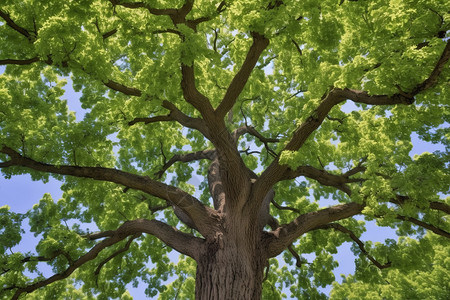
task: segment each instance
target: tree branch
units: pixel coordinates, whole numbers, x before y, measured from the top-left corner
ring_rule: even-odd
[[[127,236],[121,236],[117,235],[117,236],[109,238],[101,242],[92,248],[89,252],[82,256],[77,260],[63,272],[54,275],[48,278],[27,286],[25,287],[16,287],[18,288],[11,299],[14,300],[19,299],[20,295],[24,293],[30,293],[40,288],[48,285],[52,283],[66,278],[69,276],[77,269],[87,262],[96,258],[99,253],[104,249],[117,243],[124,239]]]
[[[437,83],[438,78],[444,67],[450,58],[450,50],[449,41],[447,41],[446,47],[437,62],[429,76],[422,83],[418,83],[414,89],[408,93],[401,92],[392,96],[384,95],[369,95],[368,92],[349,89],[332,88],[323,98],[319,105],[307,119],[293,132],[292,137],[283,150],[284,151],[296,151],[300,149],[309,137],[321,124],[332,108],[338,104],[348,99],[357,103],[363,103],[373,105],[395,105],[399,104],[408,105],[413,104],[415,95],[432,87]],[[257,197],[261,198],[274,184],[282,179],[285,172],[289,169],[288,165],[279,165],[279,158],[276,158],[262,174],[255,186]]]
[[[134,235],[127,241],[127,242],[123,248],[119,249],[112,254],[100,263],[96,269],[94,273],[97,277],[100,272],[102,267],[111,260],[118,255],[125,252],[129,250],[130,247],[132,242],[142,234],[138,233]]]
[[[382,264],[375,259],[374,257],[369,254],[365,248],[364,243],[350,230],[340,224],[336,223],[331,223],[329,224],[322,225],[312,229],[312,230],[323,229],[328,229],[332,228],[333,229],[344,233],[348,235],[358,246],[361,251],[375,266],[381,270],[390,267],[393,263],[389,262]]]
[[[295,212],[299,214],[301,213],[300,210],[297,209],[292,207],[286,206],[282,206],[277,203],[273,198],[271,202],[277,209],[282,210],[289,210]],[[273,228],[274,230],[276,229],[274,228]]]
[[[257,138],[262,142],[265,144],[270,143],[275,143],[280,142],[280,140],[275,138],[267,138],[265,137],[261,134],[252,126],[247,126],[247,125],[239,128],[235,130],[232,134],[233,138],[237,141],[238,138],[244,134],[248,133],[249,134],[256,137]]]
[[[258,60],[262,53],[269,44],[269,40],[262,35],[256,32],[252,32],[253,42],[248,52],[243,64],[232,80],[221,102],[217,108],[215,112],[219,118],[224,118],[227,113],[231,110],[235,103],[238,97],[241,93],[245,86]]]
[[[165,115],[167,116],[159,116],[144,118],[136,118],[129,122],[128,123],[129,127],[138,123],[142,123],[146,124],[159,122],[168,121],[176,121],[169,115]]]
[[[214,111],[208,98],[204,95],[198,91],[195,81],[194,66],[189,66],[182,63],[181,68],[182,75],[181,86],[185,100],[197,109],[207,121],[215,122],[214,117]]]
[[[178,188],[153,180],[148,177],[125,172],[120,170],[100,167],[85,167],[65,165],[59,166],[38,162],[32,159],[23,156],[9,147],[3,145],[0,149],[0,153],[8,155],[11,159],[7,162],[7,167],[12,166],[19,166],[28,168],[43,172],[64,175],[87,178],[91,178],[95,180],[106,181],[123,185],[149,194],[167,201],[183,210],[195,223],[196,228],[205,237],[211,235],[214,231],[215,221],[214,217],[215,213],[213,209],[205,206],[198,200],[194,197]]]
[[[140,97],[142,94],[141,90],[121,84],[112,80],[108,80],[107,82],[103,82],[104,85],[111,89],[122,93],[126,95]],[[8,59],[0,60],[0,65],[7,65],[11,64],[16,65],[28,65],[37,62],[42,61],[49,65],[53,65],[53,61],[49,58],[44,61],[37,56],[32,58],[19,60],[17,59]],[[67,62],[62,62],[62,67],[67,67]]]
[[[116,244],[131,235],[135,236],[140,233],[147,233],[155,236],[174,249],[195,259],[198,259],[198,254],[203,246],[203,240],[181,232],[170,226],[162,222],[155,220],[138,219],[133,221],[126,222],[114,231],[109,231],[108,234],[98,234],[109,237],[100,242],[84,255],[74,262],[64,271],[45,279],[24,287],[18,287],[12,299],[18,299],[21,294],[26,293],[30,293],[40,288],[48,285],[52,283],[66,278],[83,265],[88,262],[96,258],[102,250]]]
[[[29,33],[29,31],[22,27],[18,25],[11,19],[9,14],[7,12],[0,9],[0,17],[4,19],[7,25],[19,33],[24,36],[31,42],[33,42],[34,37]]]
[[[292,244],[287,247],[289,251],[294,257],[296,260],[296,265],[298,268],[302,268],[301,267],[305,262],[295,250],[292,246]]]
[[[300,56],[302,56],[302,51],[298,43],[293,39],[291,40]]]
[[[69,255],[65,252],[61,250],[56,250],[52,255],[48,257],[42,256],[28,256],[21,260],[22,263],[33,262],[46,262],[51,261],[58,257],[58,256],[63,255],[67,259],[69,263],[73,263],[73,262]],[[4,270],[0,273],[0,275],[2,275],[10,271],[10,269],[5,269],[1,268]]]
[[[180,154],[174,155],[169,161],[164,164],[160,171],[159,171],[154,174],[158,177],[156,178],[161,178],[165,171],[175,163],[178,162],[190,162],[199,160],[203,159],[207,159],[211,160],[215,153],[215,150],[201,150],[203,151],[192,152],[194,153]]]
[[[162,103],[162,107],[168,109],[170,112],[169,116],[182,125],[189,128],[195,129],[202,133],[205,137],[209,138],[210,136],[209,131],[205,124],[204,120],[203,120],[199,118],[193,118],[188,116],[182,112],[172,103],[166,100],[165,99]]]
[[[38,56],[28,59],[21,60],[13,59],[8,59],[0,60],[0,65],[27,65],[31,64],[40,60]]]
[[[338,220],[347,218],[360,213],[363,210],[364,206],[358,203],[350,202],[351,203],[341,204],[324,209],[304,214],[298,217],[288,224],[283,224],[275,230],[268,233],[265,237],[266,248],[268,257],[274,257],[280,253],[301,235],[315,228]]]
[[[338,175],[332,174],[324,170],[317,169],[311,166],[301,166],[294,170],[289,168],[284,174],[283,180],[293,179],[297,177],[302,176],[313,179],[317,181],[321,184],[327,186],[332,186],[344,192],[350,196],[351,194],[351,190],[346,184],[350,183],[359,182],[363,181],[363,179],[352,179],[345,175]],[[353,172],[349,172],[353,175]]]
[[[177,13],[177,9],[173,8],[163,9],[159,9],[151,7],[149,4],[142,2],[125,2],[118,0],[110,0],[110,3],[114,6],[121,6],[127,8],[133,9],[144,8],[154,15],[164,15],[171,16],[176,14]]]
[[[436,234],[450,239],[450,233],[446,231],[432,225],[419,220],[411,217],[401,216],[402,215],[397,215],[396,217],[398,220],[407,221],[424,228],[429,230],[435,233]]]
[[[113,29],[103,34],[102,35],[102,36],[104,40],[110,37],[116,33],[117,33],[118,30],[117,29]]]
[[[103,83],[103,84],[111,89],[122,93],[126,95],[140,97],[142,94],[141,90],[137,89],[138,88],[129,87],[111,80],[107,80],[109,81]]]
[[[248,126],[246,125],[235,130],[232,134],[233,140],[234,138],[236,145],[240,136],[241,136],[246,133],[256,137],[257,138],[263,143],[266,150],[272,157],[276,157],[278,155],[269,147],[268,143],[276,143],[280,141],[279,139],[271,138],[266,138],[262,135],[252,126]]]
[[[450,214],[450,206],[445,203],[436,201],[433,201],[429,202],[429,207],[436,210],[439,210],[447,214]],[[401,205],[408,202],[413,201],[409,198],[411,197],[405,196],[397,195],[395,199],[391,199],[390,202],[399,205]]]

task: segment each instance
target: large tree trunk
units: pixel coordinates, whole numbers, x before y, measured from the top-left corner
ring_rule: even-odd
[[[250,239],[245,240],[244,235],[242,231],[242,238],[239,243],[221,237],[207,248],[206,252],[197,260],[196,291],[196,299],[208,300],[245,299],[252,300],[261,298],[263,274],[267,259],[261,250],[258,243],[252,244]]]

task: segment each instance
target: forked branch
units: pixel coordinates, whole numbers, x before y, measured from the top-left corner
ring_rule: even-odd
[[[322,99],[319,105],[307,119],[294,131],[290,140],[282,151],[298,151],[304,144],[308,138],[322,123],[332,108],[338,104],[348,99],[356,103],[361,103],[373,105],[399,105],[397,104],[409,105],[413,103],[417,94],[426,90],[432,87],[437,83],[439,76],[450,58],[450,42],[447,41],[446,46],[428,77],[422,82],[417,84],[415,88],[411,91],[407,93],[403,92],[398,93],[391,96],[387,95],[370,95],[369,92],[349,89],[332,88]],[[289,168],[287,165],[280,165],[278,157],[271,164],[261,175],[255,187],[258,193],[260,199],[274,184],[282,179]]]
[[[185,100],[194,107],[202,114],[203,118],[209,122],[215,122],[214,111],[208,98],[199,91],[196,86],[196,82],[193,65],[189,66],[182,63],[181,68],[182,77],[181,86]]]

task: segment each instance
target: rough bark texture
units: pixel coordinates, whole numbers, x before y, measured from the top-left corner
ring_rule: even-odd
[[[267,258],[258,239],[259,234],[256,226],[250,226],[236,222],[227,222],[227,228],[222,232],[218,232],[215,240],[208,242],[203,251],[197,260],[196,291],[196,299],[260,299],[262,290],[263,273]]]
[[[217,249],[212,245],[197,263],[196,288],[196,299],[260,299],[261,297],[264,262],[260,255],[255,251],[246,250],[227,243],[227,247]]]

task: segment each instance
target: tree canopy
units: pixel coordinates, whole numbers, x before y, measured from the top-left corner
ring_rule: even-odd
[[[449,103],[450,15],[446,1],[436,0],[213,1],[197,0],[79,0],[75,1],[3,0],[0,6],[0,65],[5,66],[0,78],[0,168],[5,179],[20,174],[30,174],[33,180],[47,181],[51,176],[62,181],[63,197],[54,200],[48,193],[24,215],[10,210],[8,206],[0,207],[0,295],[14,299],[131,299],[125,285],[144,283],[146,295],[169,299],[282,299],[286,293],[301,299],[326,299],[320,288],[333,283],[331,299],[444,299],[450,292],[449,240],[450,236]],[[337,247],[351,241],[357,271],[338,284],[333,272]],[[377,243],[360,239],[368,221],[397,230],[398,239]],[[88,113],[79,121],[69,109],[64,95],[68,85],[81,94],[80,103]],[[39,241],[35,248],[23,253],[13,250],[21,241],[26,222]],[[443,150],[411,156],[413,133],[425,142],[439,145]],[[177,264],[170,261],[167,255],[174,250],[182,254]],[[48,264],[53,274],[49,276],[41,271]],[[328,207],[319,207],[320,199],[327,199]],[[302,256],[313,253],[314,260],[308,261]]]

